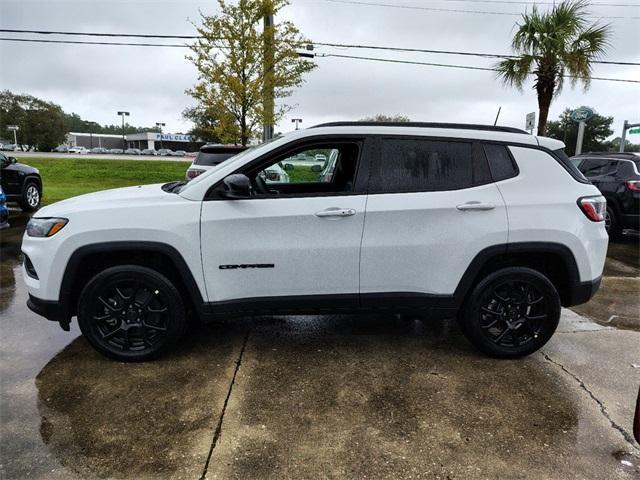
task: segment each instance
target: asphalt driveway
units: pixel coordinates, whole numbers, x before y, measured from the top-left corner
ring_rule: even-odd
[[[640,446],[631,438],[633,410],[640,383],[640,330],[610,322],[601,324],[565,309],[559,331],[541,352],[519,361],[499,361],[480,356],[465,340],[454,322],[391,316],[249,317],[198,328],[173,354],[150,364],[123,364],[103,359],[80,336],[74,322],[70,333],[26,310],[18,253],[22,220],[13,217],[13,229],[2,231],[0,317],[0,440],[1,478],[209,478],[570,478],[623,479],[640,478]],[[618,307],[603,299],[598,315]],[[640,321],[637,305],[628,317]]]

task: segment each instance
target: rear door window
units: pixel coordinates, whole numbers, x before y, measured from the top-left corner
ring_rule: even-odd
[[[371,167],[369,193],[382,193],[457,190],[490,182],[490,173],[486,161],[472,142],[407,138],[382,138],[380,156]]]

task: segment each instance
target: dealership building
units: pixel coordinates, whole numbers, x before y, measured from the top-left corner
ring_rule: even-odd
[[[179,134],[170,134],[154,132],[144,132],[125,135],[125,148],[152,149],[158,150],[162,148],[167,148],[176,151],[176,150],[195,151],[205,142],[200,142],[191,135]],[[67,145],[74,146],[83,146],[89,149],[96,147],[101,147],[109,149],[116,148],[123,148],[122,135],[82,133],[70,132],[67,136]]]

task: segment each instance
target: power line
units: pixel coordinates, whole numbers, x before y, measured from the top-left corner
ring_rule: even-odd
[[[323,42],[309,42],[315,46],[325,46],[337,48],[349,48],[379,50],[403,52],[456,55],[489,58],[516,58],[516,56],[503,54],[456,51],[401,47]],[[144,34],[118,33],[86,32],[55,31],[10,29],[0,29],[0,32],[17,33],[26,33],[46,35],[59,35],[82,36],[137,38],[180,39],[199,39],[203,37],[195,35],[166,35]],[[50,40],[4,38],[0,40],[17,41],[31,41],[45,43],[64,43],[110,45],[174,47],[188,47],[188,45],[182,44],[119,43],[115,42],[101,42]],[[597,60],[592,63],[602,64],[632,66],[640,66],[640,62],[609,61]]]
[[[471,70],[490,71],[497,71],[497,69],[488,67],[480,67],[450,64],[446,64],[414,61],[404,60],[388,59],[373,57],[356,56],[336,54],[319,54],[318,57],[332,57],[350,59],[355,59],[388,63],[405,64],[418,65],[433,66]],[[612,81],[617,82],[640,83],[640,80],[623,79],[600,77],[589,77],[590,80]],[[565,75],[564,78],[586,79],[586,77],[580,77]]]
[[[481,3],[496,4],[501,4],[532,5],[551,5],[555,6],[559,2],[547,1],[530,1],[508,0],[441,0],[443,1],[456,3],[457,2]],[[605,3],[589,3],[589,6],[619,7],[633,7],[637,8],[640,7],[640,4],[627,4]]]
[[[84,41],[61,40],[39,39],[8,38],[7,38],[0,38],[0,41],[29,42],[63,44],[75,44],[98,45],[132,46],[147,47],[171,47],[188,48],[190,45],[178,44],[163,44],[141,43],[110,42]]]
[[[389,63],[432,66],[483,71],[498,71],[495,68],[470,66],[463,65],[413,61],[407,60],[388,59],[373,57],[356,56],[336,54],[321,54],[314,55],[317,57],[328,57],[363,60]],[[155,47],[171,47],[188,48],[188,45],[172,44],[129,43],[119,42],[105,42],[83,41],[36,39],[0,38],[0,41],[35,42],[41,43],[74,44],[105,45],[130,46]],[[635,83],[640,83],[640,80],[621,79],[600,77],[590,77],[591,80],[596,80]],[[578,77],[564,76],[567,78],[576,78],[580,79],[584,77]]]
[[[520,17],[522,13],[514,13],[491,11],[470,10],[420,6],[392,4],[353,0],[322,0],[326,2],[342,4],[365,6],[382,7],[413,10],[432,11],[455,13],[464,13],[507,16],[513,16]],[[638,16],[606,16],[592,15],[602,19],[640,19]]]

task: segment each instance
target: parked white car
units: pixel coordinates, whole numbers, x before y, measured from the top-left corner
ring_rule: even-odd
[[[549,340],[558,325],[561,307],[587,302],[599,288],[608,242],[604,224],[606,201],[568,160],[561,142],[505,127],[440,124],[388,125],[346,122],[300,130],[243,152],[187,182],[131,187],[83,195],[43,207],[29,221],[22,245],[29,308],[68,329],[71,318],[77,316],[80,329],[92,346],[104,355],[127,362],[150,359],[170,349],[186,331],[188,311],[203,321],[250,313],[303,313],[365,311],[410,312],[434,318],[457,317],[467,338],[484,353],[501,358],[516,358],[535,352]],[[298,154],[322,149],[338,151],[331,176],[267,184],[264,172]]]
[[[73,146],[68,149],[68,153],[85,154],[89,153],[89,151],[86,147],[82,146]]]

